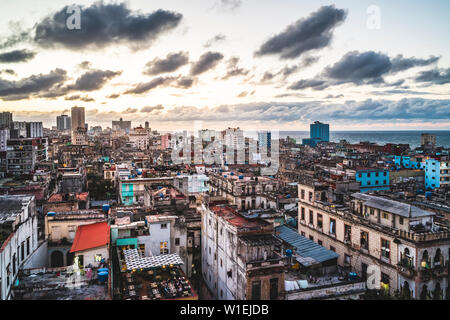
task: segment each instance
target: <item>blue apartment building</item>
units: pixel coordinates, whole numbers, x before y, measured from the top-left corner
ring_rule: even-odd
[[[379,169],[365,169],[361,170],[357,170],[355,180],[360,183],[360,192],[381,191],[390,190],[389,174],[389,170]]]
[[[329,142],[329,124],[325,124],[318,121],[317,121],[312,124],[310,124],[310,138],[308,139],[303,139],[302,144],[314,147],[319,143],[322,142]]]

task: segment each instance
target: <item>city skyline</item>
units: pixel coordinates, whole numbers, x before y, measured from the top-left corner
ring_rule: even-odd
[[[12,111],[16,120],[41,121],[49,128],[56,125],[56,117],[76,106],[86,107],[86,121],[91,125],[111,126],[111,122],[120,118],[131,120],[134,127],[149,121],[153,130],[170,131],[199,127],[215,129],[238,126],[244,129],[308,130],[309,123],[317,120],[332,124],[333,130],[449,130],[450,84],[449,42],[445,40],[450,11],[448,1],[435,1],[425,4],[418,1],[378,2],[361,1],[356,4],[349,1],[318,1],[311,3],[304,1],[199,1],[194,7],[182,1],[147,1],[109,2],[79,1],[75,4],[81,6],[81,30],[70,30],[62,23],[67,19],[66,8],[72,1],[40,1],[38,6],[31,7],[26,0],[5,4],[1,13],[0,54],[0,111]]]

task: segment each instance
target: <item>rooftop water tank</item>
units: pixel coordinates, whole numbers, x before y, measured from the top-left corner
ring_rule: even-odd
[[[55,216],[55,212],[48,212],[47,215],[50,216]]]
[[[108,279],[108,272],[99,272],[98,275],[98,281],[102,283],[106,282]]]
[[[110,206],[109,204],[106,204],[102,205],[102,211],[106,213],[107,212],[109,212]]]
[[[244,179],[244,177],[245,176],[241,175],[240,174],[239,179],[243,180],[241,179]]]

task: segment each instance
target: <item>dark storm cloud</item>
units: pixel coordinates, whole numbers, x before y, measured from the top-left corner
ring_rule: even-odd
[[[11,97],[26,98],[30,96],[49,89],[56,85],[62,84],[67,78],[65,70],[59,69],[55,69],[47,74],[43,74],[33,75],[29,77],[16,81],[11,81],[5,80],[0,78],[0,96],[4,100],[4,98]]]
[[[420,72],[418,76],[415,78],[416,82],[419,82],[432,84],[441,85],[450,83],[450,68],[446,68],[448,69],[436,69],[425,71]]]
[[[217,34],[212,38],[207,41],[204,45],[203,47],[205,48],[209,48],[215,44],[219,42],[225,41],[226,37],[225,35],[221,34]]]
[[[244,76],[248,74],[249,70],[239,67],[238,64],[240,59],[237,57],[231,57],[227,62],[227,74],[221,79],[228,79],[232,77],[240,76]]]
[[[402,71],[415,67],[427,66],[431,64],[433,64],[439,61],[440,57],[431,56],[430,58],[426,59],[421,59],[413,57],[409,58],[404,58],[403,55],[399,55],[397,56],[391,60],[392,64],[391,72],[393,73]]]
[[[347,14],[345,10],[337,9],[333,6],[323,6],[317,11],[312,13],[309,17],[301,19],[290,25],[282,32],[274,36],[264,43],[255,54],[256,56],[273,55],[278,55],[283,59],[291,59],[296,58],[309,51],[321,49],[327,47],[330,43],[333,37],[333,32],[336,27],[343,23],[346,18]]]
[[[105,98],[111,99],[115,99],[120,97],[120,94],[112,94],[108,96]]]
[[[86,70],[91,68],[92,64],[92,63],[88,61],[84,61],[82,62],[77,66],[79,69]]]
[[[146,64],[146,68],[143,73],[150,75],[157,75],[162,73],[166,73],[175,71],[182,66],[187,64],[189,60],[189,56],[187,52],[180,52],[176,53],[169,53],[166,57],[162,59],[156,58]]]
[[[403,78],[392,83],[385,82],[384,76],[390,75],[416,67],[429,65],[438,61],[438,57],[430,57],[429,59],[409,58],[405,58],[401,55],[391,58],[383,53],[371,51],[364,52],[352,51],[342,57],[339,61],[332,65],[325,68],[324,71],[313,79],[301,80],[290,86],[290,89],[300,90],[307,88],[322,89],[329,86],[351,83],[358,85],[372,85],[396,87],[404,84]]]
[[[164,107],[162,105],[159,105],[155,106],[149,106],[143,107],[140,111],[140,112],[145,113],[151,113],[155,111],[159,111],[164,110]]]
[[[81,30],[69,30],[66,25],[66,19],[72,15],[67,13],[68,6],[42,20],[36,25],[34,40],[43,47],[50,47],[58,45],[72,49],[90,47],[103,47],[120,42],[138,45],[147,46],[160,35],[178,26],[182,18],[181,14],[175,12],[160,10],[147,14],[132,11],[128,9],[125,3],[117,3],[105,4],[102,2],[97,2],[88,7],[82,7],[81,14]]]
[[[348,53],[339,61],[332,66],[327,67],[323,74],[327,77],[344,83],[348,82],[352,82],[356,84],[361,84],[365,82],[373,83],[381,81],[382,76],[388,73],[392,67],[392,63],[389,57],[384,54],[371,51],[360,53],[356,51]]]
[[[32,52],[25,49],[21,50],[16,50],[8,52],[2,53],[0,53],[0,63],[10,63],[25,62],[34,58],[36,54],[35,52]]]
[[[199,60],[192,65],[190,73],[192,75],[198,75],[207,71],[210,69],[214,68],[224,57],[221,53],[217,52],[205,52],[199,59]]]
[[[124,92],[124,94],[142,94],[158,87],[165,87],[169,85],[173,82],[177,80],[177,77],[157,77],[148,82],[142,83],[137,84],[135,87]]]
[[[121,71],[99,70],[90,70],[84,74],[79,77],[73,85],[68,86],[68,90],[85,91],[92,91],[97,90],[102,88],[107,81],[121,74]]]

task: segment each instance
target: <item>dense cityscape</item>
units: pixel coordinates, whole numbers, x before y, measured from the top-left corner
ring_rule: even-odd
[[[418,308],[419,303],[450,300],[450,40],[450,0],[334,0],[192,0],[13,0],[0,3],[0,305],[21,312],[20,304],[39,303],[43,314],[105,317],[108,310],[114,318],[161,317],[172,319],[222,318],[280,318],[288,311],[303,317],[309,306],[320,316],[384,314],[387,309],[372,304],[393,302],[400,319],[422,308],[428,318],[433,307]],[[81,301],[95,301],[93,311],[74,305]]]
[[[0,112],[1,138],[0,223],[1,299],[124,299],[157,300],[162,299],[283,300],[332,299],[449,299],[450,212],[449,199],[450,182],[449,149],[436,145],[435,134],[422,133],[420,146],[414,150],[403,144],[378,145],[367,141],[356,144],[329,141],[330,125],[316,121],[311,124],[310,137],[299,142],[291,138],[275,140],[276,131],[257,131],[257,139],[247,137],[245,131],[238,128],[161,134],[151,129],[148,123],[134,127],[131,122],[120,118],[105,129],[98,126],[89,127],[83,107],[73,107],[70,114],[58,116],[52,129],[43,128],[42,123],[14,121],[14,113]],[[205,154],[218,154],[208,163]]]

